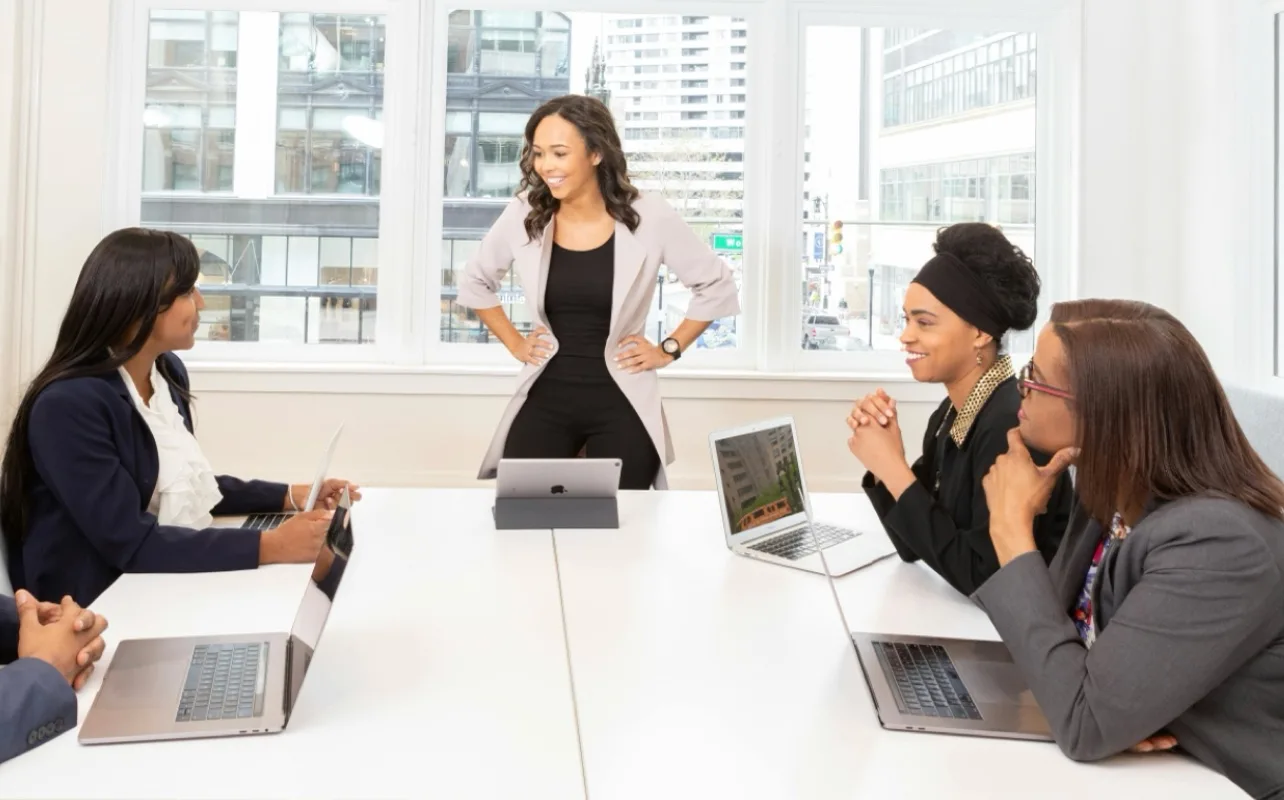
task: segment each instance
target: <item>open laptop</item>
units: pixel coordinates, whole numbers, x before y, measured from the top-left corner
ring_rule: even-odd
[[[883,531],[861,532],[837,525],[811,522],[808,513],[809,506],[793,418],[784,416],[710,434],[710,444],[726,544],[732,553],[821,574],[825,570],[818,553],[822,548],[835,575],[847,574],[896,552]]]
[[[496,498],[544,498],[552,496],[562,496],[570,498],[613,498],[618,494],[622,464],[621,459],[607,458],[572,458],[568,459],[502,459],[498,462],[496,477]]]
[[[351,554],[353,539],[351,529],[350,502],[346,488],[340,499],[290,632],[154,639],[121,640],[108,667],[103,683],[78,734],[82,745],[261,734],[283,731],[287,726]]]
[[[215,524],[257,530],[268,530],[278,527],[291,518],[296,512],[286,512],[258,513],[243,517],[216,518]],[[300,511],[312,511],[316,503],[330,466],[331,461],[344,426],[340,423],[332,435],[322,457],[307,499]]]
[[[880,722],[885,729],[1026,740],[1053,741],[1050,727],[1004,644],[999,641],[963,640],[949,638],[851,632],[833,578],[836,572],[825,570],[844,631],[855,649]],[[822,551],[821,562],[826,562],[829,551]]]

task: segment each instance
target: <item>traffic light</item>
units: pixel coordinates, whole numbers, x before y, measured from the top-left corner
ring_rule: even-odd
[[[836,255],[843,252],[842,242],[843,238],[842,232],[843,224],[841,220],[836,220],[831,223],[831,227],[829,240],[832,246],[831,252]]]

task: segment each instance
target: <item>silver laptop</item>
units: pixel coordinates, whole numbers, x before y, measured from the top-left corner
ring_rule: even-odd
[[[835,575],[846,574],[895,553],[894,547],[882,531],[860,532],[836,524],[810,522],[808,511],[808,501],[793,418],[785,416],[710,434],[710,444],[726,544],[732,553],[821,574],[825,570],[818,553],[822,548]]]
[[[854,647],[881,724],[885,729],[1013,739],[1052,741],[1051,729],[1003,642],[852,632],[848,624],[830,571],[825,570],[845,633]]]
[[[220,518],[216,519],[216,524],[259,530],[268,530],[278,527],[291,518],[295,512],[271,512],[253,514],[246,517]],[[319,465],[307,499],[300,511],[311,511],[315,506],[330,466],[331,461],[344,426],[340,423],[332,435]]]
[[[82,745],[262,734],[283,731],[287,726],[351,554],[353,544],[349,497],[344,489],[290,632],[128,640],[118,643],[99,692],[78,734]]]
[[[555,496],[586,498],[614,498],[618,493],[622,464],[621,459],[605,458],[572,458],[568,459],[502,459],[498,462],[496,477],[496,498],[541,498]]]

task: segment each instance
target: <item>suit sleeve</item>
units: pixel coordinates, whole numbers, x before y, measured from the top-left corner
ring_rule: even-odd
[[[137,484],[121,464],[105,410],[97,398],[78,396],[50,388],[34,403],[28,437],[37,471],[99,556],[122,572],[188,572],[221,571],[256,568],[259,556],[259,531],[211,528],[202,530],[159,524],[144,508]]]
[[[884,517],[884,525],[899,537],[902,543],[961,593],[969,596],[1000,568],[990,539],[988,506],[981,481],[976,480],[972,489],[971,517],[964,528],[956,525],[950,514],[933,496],[921,476],[902,493]],[[973,475],[984,475],[1000,454],[1007,451],[1006,430],[977,427],[968,448]]]
[[[77,707],[75,695],[70,685],[51,665],[36,659],[17,659],[18,620],[13,597],[0,597],[0,664],[8,664],[0,673],[0,762],[13,758],[75,726],[77,722]]]
[[[514,198],[504,209],[500,216],[484,236],[479,248],[468,261],[462,275],[458,279],[458,287],[455,302],[466,308],[478,309],[491,308],[501,305],[497,293],[514,260],[512,241],[514,231],[521,230],[524,236],[524,219],[527,206],[520,198]]]
[[[662,248],[661,261],[692,293],[685,315],[688,319],[707,322],[739,314],[741,309],[734,275],[724,260],[702,241],[676,211],[663,199],[655,198],[655,205],[647,211],[655,215]]]
[[[862,481],[862,487],[883,524],[886,533],[900,558],[907,563],[917,562],[921,558],[902,536],[888,523],[887,518],[898,502],[872,472],[866,472]],[[930,482],[930,473],[925,463],[925,459],[933,450],[935,433],[948,407],[948,401],[944,401],[929,418],[920,453],[922,454],[910,467],[917,480],[925,486]]]
[[[220,475],[215,477],[223,498],[211,512],[215,515],[239,515],[244,514],[278,512],[283,510],[289,488],[288,484],[256,480],[243,480],[230,476]]]
[[[1244,523],[1228,519],[1203,531],[1185,530],[1152,545],[1146,554],[1142,576],[1088,650],[1081,641],[1067,611],[1059,604],[1049,570],[1036,552],[1016,557],[981,587],[974,599],[986,610],[1048,720],[1056,742],[1068,757],[1086,762],[1119,753],[1168,725],[1265,647],[1278,632],[1269,623],[1284,601],[1274,557],[1260,537],[1240,534]]]

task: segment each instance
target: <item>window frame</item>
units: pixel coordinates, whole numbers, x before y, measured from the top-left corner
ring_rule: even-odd
[[[1079,4],[1071,0],[1028,3],[999,0],[979,8],[967,8],[934,0],[906,0],[893,6],[868,2],[868,8],[833,9],[835,3],[795,5],[780,38],[794,44],[793,57],[781,59],[781,76],[795,87],[795,126],[781,126],[774,150],[778,160],[773,166],[778,175],[792,169],[791,191],[776,191],[783,198],[771,219],[791,221],[791,230],[779,232],[775,262],[801,265],[803,257],[797,201],[803,191],[803,125],[806,99],[804,46],[807,29],[814,26],[842,26],[880,28],[931,28],[1036,33],[1039,42],[1036,54],[1035,216],[1039,228],[1033,258],[1043,283],[1036,329],[1045,322],[1051,303],[1072,297],[1078,245],[1078,190],[1075,174],[1079,146],[1077,128],[1081,56]],[[908,380],[903,354],[887,351],[803,351],[797,334],[802,306],[802,284],[797,266],[787,274],[775,275],[776,295],[788,299],[770,315],[770,368],[786,372],[854,372],[896,380]]]
[[[825,375],[912,383],[898,353],[803,351],[799,346],[802,248],[798,197],[802,197],[805,90],[802,45],[810,25],[1031,31],[1038,35],[1035,207],[1040,231],[1033,257],[1045,282],[1041,306],[1073,295],[1078,254],[1078,154],[1081,11],[1079,0],[989,0],[962,9],[949,0],[704,0],[695,4],[678,0],[652,0],[646,15],[730,16],[749,31],[752,52],[741,75],[750,87],[745,119],[744,190],[743,228],[749,232],[742,255],[741,311],[735,348],[690,351],[663,374],[730,378]],[[380,201],[378,311],[375,343],[367,346],[319,344],[201,343],[184,357],[218,371],[259,373],[270,367],[347,362],[362,371],[442,373],[515,372],[518,367],[500,345],[445,344],[440,341],[446,97],[450,10],[548,11],[547,0],[504,0],[470,3],[424,0],[172,0],[124,0],[113,9],[112,95],[109,99],[109,166],[105,181],[104,219],[106,230],[138,222],[141,208],[142,118],[146,71],[148,11],[158,9],[384,14],[388,17],[383,120],[385,128]],[[614,14],[637,13],[637,0],[575,0],[557,11]],[[793,97],[793,114],[780,114]]]
[[[413,161],[414,128],[403,123],[414,106],[416,75],[413,31],[418,28],[419,4],[413,0],[361,0],[361,9],[351,0],[123,0],[113,8],[112,50],[109,65],[112,89],[107,100],[109,157],[104,184],[104,230],[140,224],[143,196],[227,196],[227,192],[142,192],[143,137],[150,13],[154,10],[228,11],[242,13],[367,14],[387,17],[382,119],[385,132],[381,169],[385,176],[407,175]],[[422,363],[422,348],[415,343],[414,312],[410,289],[413,283],[412,216],[413,183],[408,180],[382,178],[376,201],[380,205],[375,340],[372,344],[240,342],[199,342],[182,356],[191,363],[234,364],[272,364],[337,362],[400,365]],[[302,203],[337,195],[280,193],[273,190],[266,195]],[[278,123],[279,104],[272,115],[274,130]],[[272,160],[274,188],[277,162]]]

